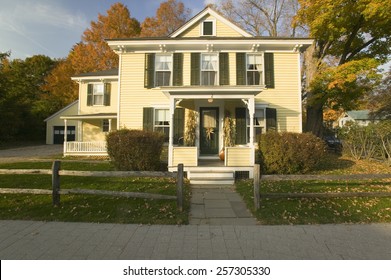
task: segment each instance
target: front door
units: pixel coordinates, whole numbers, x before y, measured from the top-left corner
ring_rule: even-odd
[[[218,123],[219,115],[219,108],[215,107],[205,107],[200,109],[200,155],[217,155],[219,151],[219,121]]]

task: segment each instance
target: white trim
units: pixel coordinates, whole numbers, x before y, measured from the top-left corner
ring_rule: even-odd
[[[207,37],[212,36],[216,36],[216,19],[205,19],[207,20],[203,20],[200,24],[200,36],[205,36]],[[211,22],[212,24],[212,34],[210,35],[205,35],[204,32],[204,23],[206,23],[207,22]]]
[[[121,72],[122,60],[122,52],[121,52],[117,55],[119,55],[119,59],[118,76],[118,83],[117,87],[118,91],[117,102],[117,130],[121,129],[120,128],[120,113],[121,95],[121,78],[122,70]]]
[[[298,65],[298,93],[299,119],[299,133],[302,133],[303,131],[303,114],[302,109],[303,111],[302,100],[302,94],[301,89],[302,91],[301,82],[301,68],[300,53],[297,53],[298,59],[297,57]]]
[[[180,35],[203,18],[209,14],[218,20],[229,26],[229,27],[233,29],[243,36],[246,37],[253,37],[252,35],[237,26],[219,14],[209,7],[208,7],[199,13],[189,21],[182,26],[173,33],[169,35],[169,37],[174,38],[179,36]]]
[[[85,80],[89,81],[93,80],[102,82],[107,81],[118,81],[118,76],[95,76],[91,75],[93,76],[77,77],[71,77],[71,80],[79,82],[81,82]]]

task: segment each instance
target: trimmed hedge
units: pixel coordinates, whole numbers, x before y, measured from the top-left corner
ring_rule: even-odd
[[[153,171],[160,170],[161,166],[160,159],[164,142],[164,134],[156,132],[137,130],[122,129],[120,130],[110,132],[106,137],[108,154],[116,169],[126,171]]]
[[[261,165],[263,173],[272,174],[285,174],[306,173],[314,169],[326,151],[326,147],[324,141],[310,133],[291,133],[287,132],[281,133],[273,132],[269,132],[262,135],[260,141],[259,140],[258,160]]]

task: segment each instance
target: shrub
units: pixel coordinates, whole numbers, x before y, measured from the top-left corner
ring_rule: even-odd
[[[148,171],[160,170],[160,158],[164,141],[164,134],[153,132],[138,130],[121,129],[121,130],[111,132],[106,136],[108,154],[115,167],[119,170]]]
[[[259,144],[258,157],[261,165],[263,173],[275,174],[284,174],[305,173],[312,170],[317,165],[324,154],[326,149],[324,141],[309,133],[302,134],[285,132],[283,133],[269,132],[262,135]]]
[[[367,126],[360,126],[354,123],[342,128],[339,134],[343,142],[344,148],[344,152],[357,160],[366,159],[379,159],[387,162],[391,166],[391,120],[383,120],[377,123],[371,123]]]

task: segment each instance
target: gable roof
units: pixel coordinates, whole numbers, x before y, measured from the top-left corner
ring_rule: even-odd
[[[356,120],[366,120],[370,119],[369,116],[369,110],[352,110],[354,111],[349,111],[345,113],[353,119]]]
[[[200,12],[178,29],[169,35],[168,37],[172,38],[176,38],[182,34],[204,17],[209,14],[210,15],[214,17],[236,31],[240,34],[245,37],[253,37],[253,36],[224,17],[209,7],[206,7],[205,9]]]
[[[93,72],[85,73],[83,73],[73,76],[74,78],[91,77],[99,77],[114,76],[118,76],[118,68],[115,68],[107,70]]]
[[[75,100],[75,101],[71,103],[65,107],[61,109],[55,113],[45,119],[44,122],[46,122],[55,117],[59,115],[63,112],[72,107],[72,106],[76,106],[78,104],[78,100]]]

